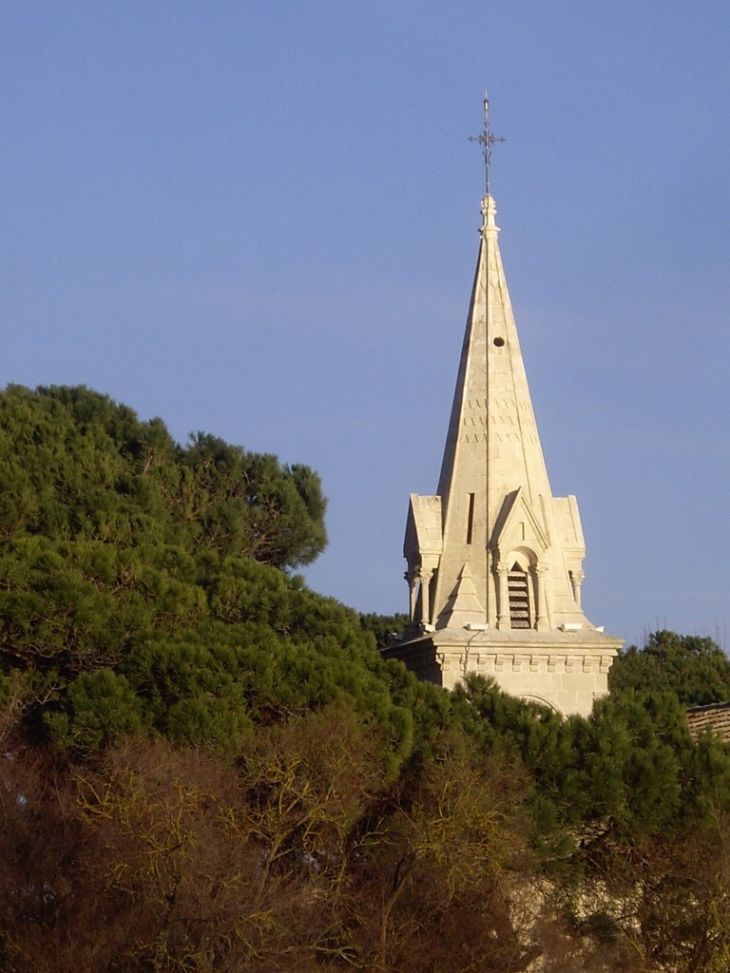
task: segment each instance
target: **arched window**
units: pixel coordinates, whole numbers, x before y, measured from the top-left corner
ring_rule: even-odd
[[[528,629],[532,627],[531,622],[530,601],[528,583],[528,575],[516,561],[508,573],[509,604],[510,610],[510,624],[512,629]]]

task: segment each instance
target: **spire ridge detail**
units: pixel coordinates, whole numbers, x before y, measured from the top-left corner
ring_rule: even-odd
[[[500,230],[496,223],[496,206],[494,198],[488,194],[483,197],[481,205],[481,210],[483,218],[482,234],[489,230],[493,231],[496,233]]]

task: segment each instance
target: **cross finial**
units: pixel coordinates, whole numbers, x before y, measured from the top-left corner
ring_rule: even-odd
[[[484,131],[478,136],[469,137],[469,141],[477,142],[482,145],[485,169],[486,194],[489,195],[490,188],[489,179],[490,173],[491,151],[493,145],[497,142],[504,142],[506,138],[493,136],[489,130],[489,104],[487,94],[485,91],[484,102]]]

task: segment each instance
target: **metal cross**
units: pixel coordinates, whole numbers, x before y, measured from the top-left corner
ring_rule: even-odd
[[[489,182],[491,155],[492,146],[497,142],[504,142],[506,138],[493,136],[489,130],[489,120],[488,115],[489,105],[487,96],[485,92],[484,103],[484,131],[478,136],[469,137],[469,141],[480,143],[482,145],[485,168],[486,194],[489,195],[490,187]]]

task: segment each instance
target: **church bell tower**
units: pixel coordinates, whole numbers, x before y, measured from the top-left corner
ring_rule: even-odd
[[[450,688],[472,671],[493,677],[508,692],[549,705],[564,713],[589,714],[594,699],[607,693],[607,671],[623,642],[598,630],[587,620],[580,605],[585,546],[576,497],[553,498],[544,460],[498,244],[495,202],[489,191],[490,150],[495,140],[488,128],[488,103],[485,97],[485,129],[477,141],[483,144],[488,188],[483,199],[479,253],[437,493],[433,496],[411,495],[404,544],[410,599],[410,625],[401,641],[383,651],[387,657],[400,658],[420,676]]]

